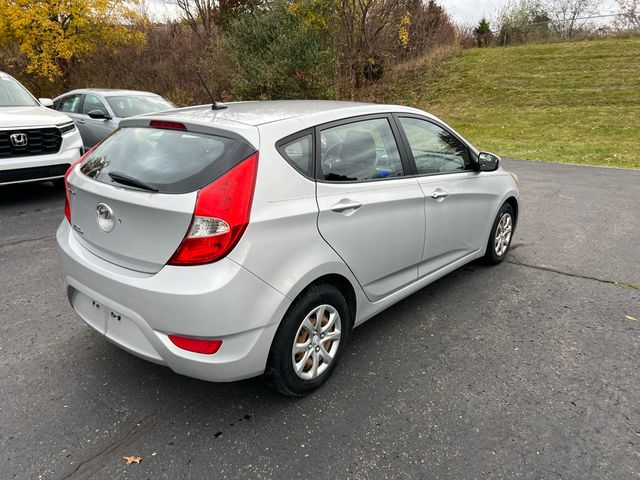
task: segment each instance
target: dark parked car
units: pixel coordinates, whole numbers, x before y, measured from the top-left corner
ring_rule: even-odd
[[[73,119],[82,136],[84,148],[88,149],[101,141],[118,128],[121,119],[137,115],[169,110],[176,108],[174,104],[154,93],[141,91],[108,89],[77,89],[54,98],[53,108],[66,114]]]

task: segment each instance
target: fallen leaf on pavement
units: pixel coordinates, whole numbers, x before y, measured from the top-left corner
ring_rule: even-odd
[[[138,456],[125,456],[121,458],[126,459],[127,465],[131,465],[129,464],[134,463],[138,464],[141,462],[142,458]]]

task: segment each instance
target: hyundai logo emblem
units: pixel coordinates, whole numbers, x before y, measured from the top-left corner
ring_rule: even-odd
[[[113,211],[111,207],[104,203],[101,202],[96,205],[96,214],[97,222],[100,228],[106,233],[110,232],[114,229],[115,225],[115,219]]]
[[[10,135],[10,139],[13,146],[18,147],[22,147],[27,146],[28,142],[28,138],[26,134],[24,133],[15,133]]]

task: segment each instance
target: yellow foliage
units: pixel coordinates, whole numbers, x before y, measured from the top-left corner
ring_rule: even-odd
[[[62,65],[67,61],[90,54],[96,50],[96,46],[101,43],[110,46],[122,44],[144,45],[144,34],[130,27],[143,19],[134,9],[140,0],[127,1],[121,0],[0,0],[0,11],[2,15],[0,26],[0,46],[17,45],[28,61],[27,71],[50,80],[63,75]]]
[[[399,33],[399,39],[401,44],[403,48],[407,49],[410,41],[409,27],[411,23],[410,14],[406,13],[400,20]]]
[[[297,16],[302,19],[303,23],[307,27],[317,28],[321,30],[328,30],[330,25],[334,20],[336,9],[338,5],[337,0],[293,0],[287,7],[290,13]]]

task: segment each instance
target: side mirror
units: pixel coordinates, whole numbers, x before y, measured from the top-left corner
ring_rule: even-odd
[[[489,172],[497,170],[499,165],[500,159],[498,156],[491,153],[485,152],[481,152],[478,156],[478,170],[481,171]]]
[[[93,119],[98,119],[107,120],[111,118],[111,117],[106,114],[103,111],[99,110],[93,110],[88,112],[88,116]]]
[[[53,100],[49,98],[40,98],[38,99],[41,105],[48,108],[53,108]]]

